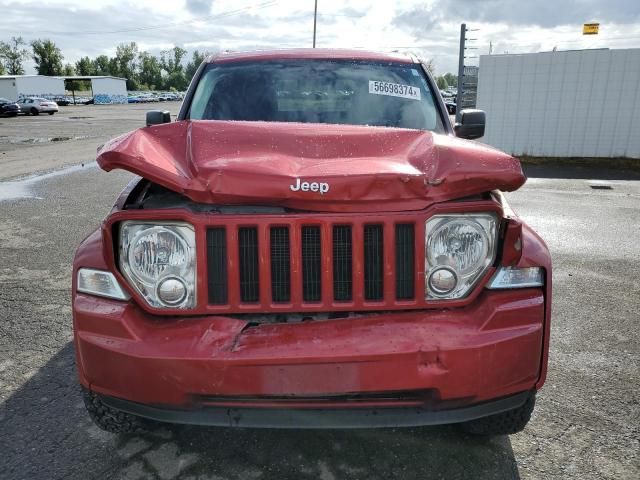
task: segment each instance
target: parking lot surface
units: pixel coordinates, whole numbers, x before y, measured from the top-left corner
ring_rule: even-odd
[[[157,479],[462,479],[633,479],[640,478],[640,408],[637,396],[640,379],[640,249],[640,183],[619,172],[608,173],[606,182],[591,178],[584,171],[536,169],[523,189],[507,196],[512,205],[548,242],[554,261],[554,302],[549,377],[540,395],[532,421],[523,433],[508,437],[480,438],[464,435],[452,427],[339,431],[287,431],[158,426],[145,435],[119,436],[102,432],[90,422],[81,400],[75,374],[70,305],[71,263],[76,245],[98,225],[131,175],[123,172],[104,173],[92,164],[96,146],[113,135],[143,124],[146,105],[102,107],[62,107],[61,115],[0,120],[0,213],[0,479],[49,479]],[[19,138],[84,137],[89,138],[34,144],[17,142]],[[20,180],[15,178],[82,162],[85,166]],[[179,104],[167,104],[174,114]]]
[[[45,115],[34,116],[20,115],[14,118],[0,118],[0,180],[23,176],[38,171],[58,169],[64,166],[81,164],[95,158],[96,148],[115,136],[145,125],[145,111],[156,109],[169,110],[173,118],[178,112],[180,102],[173,101],[150,104],[112,105],[83,105],[60,107],[60,111],[53,116]]]

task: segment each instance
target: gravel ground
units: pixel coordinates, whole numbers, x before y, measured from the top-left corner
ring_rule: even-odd
[[[71,329],[69,293],[71,262],[76,245],[97,226],[131,175],[121,172],[104,173],[89,163],[97,145],[110,136],[142,124],[148,105],[103,107],[66,107],[59,116],[0,119],[0,178],[16,177],[74,162],[88,164],[59,174],[0,184],[0,276],[0,479],[198,478],[203,479],[387,479],[391,478],[484,479],[635,479],[640,477],[639,442],[640,411],[637,394],[640,381],[640,348],[638,322],[640,307],[640,183],[619,172],[607,172],[605,189],[592,189],[588,176],[567,170],[536,169],[525,187],[508,196],[513,207],[548,241],[554,260],[554,310],[549,377],[530,424],[522,434],[486,439],[465,436],[452,427],[349,431],[310,431],[234,430],[163,425],[142,436],[114,436],[93,427],[84,411],[76,382]],[[34,144],[13,142],[16,138],[74,137],[98,131],[96,138]],[[48,155],[63,145],[65,160],[52,160]]]

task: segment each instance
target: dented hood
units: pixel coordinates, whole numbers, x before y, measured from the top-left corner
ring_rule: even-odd
[[[114,139],[99,150],[98,163],[106,172],[118,168],[135,173],[200,203],[224,204],[277,205],[296,209],[333,212],[356,212],[418,210],[437,202],[473,195],[496,189],[510,191],[519,188],[525,180],[519,161],[511,156],[480,144],[426,131],[359,126],[261,122],[181,121],[174,123],[138,129]]]

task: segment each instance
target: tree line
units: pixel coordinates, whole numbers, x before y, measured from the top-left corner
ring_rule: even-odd
[[[34,60],[37,74],[52,76],[77,76],[108,75],[127,78],[127,90],[185,90],[198,67],[209,52],[192,51],[192,59],[184,63],[188,51],[178,46],[161,52],[159,57],[140,50],[135,42],[118,44],[114,58],[103,54],[92,59],[86,55],[73,64],[64,62],[64,57],[59,47],[49,39],[38,39],[28,43],[21,37],[12,37],[9,42],[0,41],[0,74],[20,75],[25,73],[23,63],[30,57]],[[435,77],[439,89],[443,90],[450,86],[457,86],[457,76],[451,73]],[[427,68],[433,72],[433,61],[428,61]]]
[[[437,85],[440,90],[444,90],[450,86],[457,88],[458,76],[451,73],[447,73],[440,76],[435,77]]]
[[[21,37],[13,37],[8,42],[0,41],[0,74],[21,75],[25,73],[24,64],[29,58],[33,59],[37,74],[51,76],[77,76],[108,75],[127,78],[127,90],[173,90],[184,91],[195,72],[209,52],[192,51],[191,61],[184,62],[188,52],[184,48],[177,46],[161,52],[159,57],[140,50],[135,42],[123,43],[117,46],[115,56],[100,55],[94,58],[86,56],[74,63],[64,63],[64,57],[59,47],[49,39],[37,39],[28,43]]]

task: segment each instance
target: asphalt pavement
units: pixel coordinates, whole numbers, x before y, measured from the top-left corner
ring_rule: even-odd
[[[470,437],[451,427],[341,431],[291,431],[234,429],[158,425],[144,435],[111,435],[93,426],[84,410],[75,373],[70,304],[71,263],[76,245],[96,228],[131,175],[123,172],[104,173],[92,163],[83,140],[63,140],[67,153],[86,165],[16,180],[20,176],[68,164],[55,160],[29,166],[29,158],[46,156],[49,142],[17,145],[0,130],[0,178],[13,178],[0,183],[0,479],[147,479],[405,479],[635,479],[640,477],[640,408],[637,397],[640,384],[640,182],[619,172],[594,178],[565,169],[532,172],[525,187],[507,196],[515,210],[548,241],[554,261],[554,303],[549,376],[529,426],[521,434],[491,438]],[[143,108],[115,110],[111,120],[95,120],[103,127],[93,140],[92,150],[103,137],[143,122]],[[53,135],[72,137],[71,133],[92,129],[62,117],[100,116],[99,106],[83,111],[65,111],[50,127]],[[3,160],[11,152],[12,174],[3,174]],[[27,127],[22,127],[21,137],[36,138]]]

